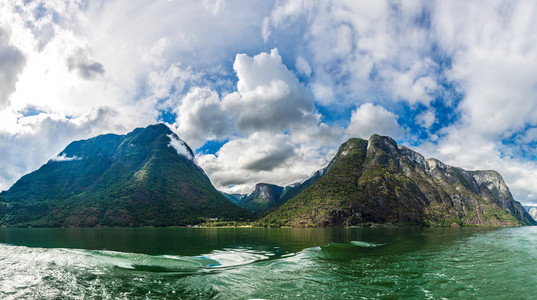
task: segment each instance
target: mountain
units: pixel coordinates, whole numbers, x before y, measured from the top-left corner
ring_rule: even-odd
[[[194,224],[202,222],[206,218],[215,218],[235,220],[245,220],[251,215],[227,200],[213,187],[209,179],[193,159],[193,151],[164,124],[158,124],[136,129],[127,135],[106,134],[90,139],[71,143],[55,159],[51,160],[36,171],[24,176],[8,190],[0,194],[0,221],[5,226],[165,226]]]
[[[518,202],[514,200],[501,175],[494,171],[469,171],[446,165],[435,159],[425,159],[422,155],[403,146],[398,146],[392,138],[374,135],[368,140],[353,138],[341,145],[337,154],[327,167],[324,175],[302,192],[260,220],[260,224],[268,225],[301,227],[308,226],[346,226],[370,224],[382,224],[432,226],[466,226],[470,225],[503,226],[536,225],[536,223]]]
[[[237,205],[248,195],[246,194],[230,194],[223,192],[220,193],[228,200],[236,205]]]
[[[293,184],[285,187],[278,202],[281,204],[286,202],[290,199],[298,195],[316,182],[326,173],[328,167],[314,173],[312,176],[303,182]]]
[[[260,183],[256,184],[254,191],[247,195],[239,194],[230,194],[222,193],[228,200],[251,212],[261,214],[274,209],[299,194],[318,180],[324,173],[325,169],[316,172],[304,182],[295,183],[285,187],[282,187],[277,185],[265,183]]]
[[[248,195],[238,203],[240,207],[253,212],[257,213],[261,213],[268,210],[281,204],[280,199],[284,189],[283,187],[271,184],[263,183],[258,183],[255,187],[254,191]]]
[[[526,206],[524,207],[530,216],[535,220],[537,220],[537,206]]]

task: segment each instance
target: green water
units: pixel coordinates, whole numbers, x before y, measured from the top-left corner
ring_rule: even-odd
[[[535,299],[537,291],[537,227],[517,228],[375,228],[333,229],[272,229],[250,228],[241,229],[157,228],[51,229],[0,229],[0,299],[361,299],[396,299],[401,298],[428,299]]]

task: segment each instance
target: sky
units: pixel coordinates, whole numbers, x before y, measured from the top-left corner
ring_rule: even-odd
[[[106,133],[124,134],[138,127],[165,121],[194,151],[196,160],[219,190],[235,193],[249,193],[258,181],[286,185],[303,180],[328,164],[342,142],[351,137],[369,138],[372,133],[391,136],[399,143],[451,165],[471,170],[494,169],[501,173],[516,199],[525,204],[537,204],[537,20],[537,1],[335,1],[313,0],[294,1],[170,0],[2,0],[0,4],[0,190],[6,190],[17,180],[58,155],[70,142]]]

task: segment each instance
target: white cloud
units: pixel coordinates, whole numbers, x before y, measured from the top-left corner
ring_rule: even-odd
[[[203,0],[202,2],[205,8],[209,11],[216,15],[218,14],[225,1],[223,0]]]
[[[64,154],[60,154],[62,155],[58,155],[50,160],[59,162],[64,161],[69,161],[78,160],[82,160],[82,158],[80,157],[75,156],[71,157],[68,157]]]
[[[186,86],[201,79],[201,74],[192,72],[191,68],[182,68],[180,64],[172,64],[168,69],[159,71],[150,71],[147,77],[147,86],[150,97],[153,97],[158,100],[169,100],[165,102],[169,105],[173,105],[184,91]]]
[[[168,146],[173,148],[177,151],[178,155],[182,156],[190,160],[193,160],[194,158],[191,151],[189,150],[187,145],[181,140],[177,138],[174,134],[168,134],[170,135],[166,135],[170,138],[170,143]]]
[[[310,77],[311,75],[312,70],[310,65],[306,59],[303,56],[299,55],[296,60],[296,68],[298,71],[298,72],[307,77]]]
[[[436,117],[434,111],[430,110],[425,110],[427,111],[424,111],[418,115],[417,115],[416,119],[419,125],[420,125],[426,128],[430,128],[436,121]]]
[[[314,103],[310,93],[286,67],[283,63],[277,49],[273,49],[270,53],[261,53],[252,58],[242,54],[237,55],[234,66],[238,79],[236,91],[221,98],[216,92],[208,88],[195,87],[182,98],[181,103],[176,109],[177,119],[176,125],[178,134],[196,149],[208,140],[222,140],[234,138],[234,134],[246,136],[256,132],[268,132],[275,133],[287,131],[298,132],[317,127],[320,118],[314,110]]]
[[[517,140],[518,143],[524,144],[528,144],[533,142],[537,142],[537,128],[530,128],[526,130],[525,131],[522,136],[520,136]]]
[[[277,49],[273,49],[270,53],[262,53],[252,57],[242,54],[237,55],[233,66],[238,78],[237,87],[237,92],[226,96],[223,100],[224,109],[233,115],[237,127],[240,131],[248,133],[261,130],[267,130],[275,132],[296,129],[306,126],[316,126],[319,117],[314,113],[314,101],[309,92],[287,68],[283,63]]]
[[[85,79],[94,79],[96,76],[103,75],[105,71],[102,64],[91,59],[87,53],[82,49],[78,48],[67,58],[67,62],[69,71],[77,71],[80,76]]]
[[[397,116],[383,107],[375,105],[371,103],[362,104],[362,105],[352,112],[351,120],[346,132],[347,135],[353,137],[358,137],[368,139],[372,134],[387,135],[396,138],[401,134],[402,130],[397,121]]]
[[[0,66],[1,64],[0,73],[0,110],[1,110],[10,105],[9,97],[15,90],[15,84],[17,83],[18,77],[24,66],[25,62],[25,57],[20,50],[10,44],[8,33],[6,32],[0,27]]]
[[[206,171],[214,185],[219,189],[229,192],[247,193],[253,190],[256,183],[263,182],[284,185],[304,180],[315,171],[326,166],[334,153],[323,152],[322,146],[313,141],[306,143],[295,143],[292,136],[281,134],[255,133],[248,137],[236,139],[225,144],[215,155],[211,154],[197,155],[197,162]]]
[[[430,57],[434,42],[429,33],[417,20],[429,12],[431,5],[421,1],[405,2],[395,5],[389,1],[320,1],[280,1],[274,8],[270,18],[265,21],[264,32],[269,33],[275,40],[298,44],[295,48],[297,52],[311,63],[312,76],[311,85],[316,99],[325,105],[336,105],[359,98],[371,99],[388,98],[393,101],[406,101],[413,105],[419,103],[428,104],[441,89],[437,82],[440,76],[436,62]],[[304,35],[299,39],[293,34],[303,31]]]
[[[207,88],[194,88],[182,99],[182,103],[177,109],[177,131],[180,137],[185,140],[195,149],[203,145],[207,140],[220,139],[224,139],[232,133],[232,124],[228,113],[222,109],[221,102],[217,93]]]
[[[428,59],[416,62],[406,71],[396,70],[389,68],[381,72],[383,79],[387,81],[392,95],[393,99],[398,100],[405,100],[412,104],[421,103],[427,105],[433,100],[432,95],[437,91],[438,86],[434,77],[429,74],[434,74],[435,63]]]

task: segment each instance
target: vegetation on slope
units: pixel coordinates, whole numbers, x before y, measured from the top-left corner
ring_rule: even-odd
[[[472,226],[477,225],[500,226],[514,226],[536,224],[512,197],[499,174],[489,171],[480,171],[468,172],[461,169],[450,167],[436,161],[427,162],[421,155],[404,147],[398,146],[391,138],[374,135],[369,140],[351,139],[342,145],[327,169],[327,173],[303,192],[260,220],[259,224],[267,226],[292,226],[297,227],[320,226],[357,226],[369,224],[381,224],[427,226]],[[492,182],[500,182],[500,186],[495,186]]]
[[[228,201],[213,187],[208,178],[192,159],[181,155],[170,145],[171,137],[178,139],[165,125],[160,124],[143,128],[139,128],[124,136],[110,134],[83,141],[72,142],[60,155],[72,159],[60,161],[51,160],[38,170],[23,177],[11,188],[0,195],[3,209],[1,219],[3,225],[8,226],[173,226],[202,223],[208,218],[239,220],[247,220],[251,215]],[[192,152],[185,144],[186,149],[192,156]]]

